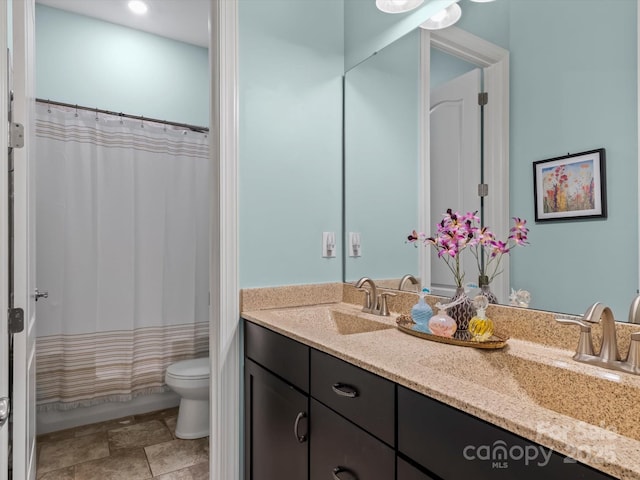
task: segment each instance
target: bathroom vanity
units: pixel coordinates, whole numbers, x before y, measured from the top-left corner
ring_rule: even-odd
[[[518,398],[521,387],[510,383],[515,371],[496,356],[494,352],[471,352],[464,348],[432,343],[403,334],[394,328],[394,319],[361,315],[354,306],[338,304],[244,312],[245,362],[245,480],[306,479],[368,480],[487,479],[581,479],[638,478],[632,469],[613,464],[616,460],[622,465],[640,442],[625,437],[605,440],[618,452],[616,458],[603,459],[609,463],[598,467],[602,454],[577,443],[581,435],[595,436],[601,430]],[[490,377],[502,369],[503,376],[492,386]]]

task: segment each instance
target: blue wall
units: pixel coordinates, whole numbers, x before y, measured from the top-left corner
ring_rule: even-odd
[[[157,36],[144,32],[37,4],[36,9],[36,95],[42,98],[155,118],[204,126],[209,125],[209,73],[207,49]]]
[[[336,258],[321,258],[322,231],[335,231],[338,241],[342,236],[342,78],[344,61],[343,22],[343,0],[239,0],[240,154],[240,281],[243,288],[278,285],[342,281],[342,251],[339,240]]]

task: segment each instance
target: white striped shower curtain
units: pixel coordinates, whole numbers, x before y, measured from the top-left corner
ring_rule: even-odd
[[[36,111],[36,264],[37,286],[50,294],[36,303],[36,389],[38,410],[61,410],[113,401],[126,401],[142,394],[165,391],[164,376],[167,365],[177,360],[207,355],[208,349],[209,236],[208,135],[135,120],[39,103]]]

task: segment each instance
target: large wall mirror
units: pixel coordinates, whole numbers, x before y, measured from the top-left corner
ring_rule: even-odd
[[[616,19],[610,17],[610,0],[573,1],[499,0],[485,4],[461,0],[463,17],[456,27],[509,51],[508,170],[508,207],[505,215],[526,218],[530,229],[530,246],[513,250],[509,259],[507,288],[528,289],[532,295],[531,307],[580,315],[595,300],[611,306],[617,319],[624,320],[638,288],[638,146],[637,25],[638,13],[637,0],[616,0]],[[420,121],[421,110],[430,106],[422,102],[425,58],[430,62],[429,84],[433,87],[477,67],[427,44],[418,28],[383,49],[345,74],[345,281],[352,282],[365,275],[397,288],[399,278],[408,273],[418,277],[429,263],[423,257],[430,252],[424,247],[417,249],[405,243],[406,235],[422,224],[433,187],[424,185],[438,165],[428,165],[429,171],[421,172],[421,148],[430,143]],[[539,223],[534,222],[533,162],[599,148],[606,149],[607,218]],[[469,266],[468,281],[477,280],[477,270]],[[431,218],[424,231],[431,232],[439,219]],[[456,185],[468,170],[464,169],[450,183]],[[453,209],[464,210],[464,206],[450,205]],[[505,236],[507,231],[496,231],[497,236]],[[489,184],[490,196],[497,186]],[[509,226],[496,221],[503,230]]]

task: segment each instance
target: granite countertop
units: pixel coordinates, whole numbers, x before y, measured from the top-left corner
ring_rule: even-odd
[[[242,311],[242,317],[300,342],[349,362],[432,398],[475,416],[616,477],[626,479],[640,479],[640,376],[611,371],[573,361],[573,351],[514,338],[502,350],[486,350],[442,344],[411,336],[395,328],[395,315],[384,317],[362,313],[360,307],[349,303],[337,302],[309,306]],[[356,316],[376,322],[379,329],[358,333],[358,328],[349,328],[350,317],[334,320],[335,312]]]

